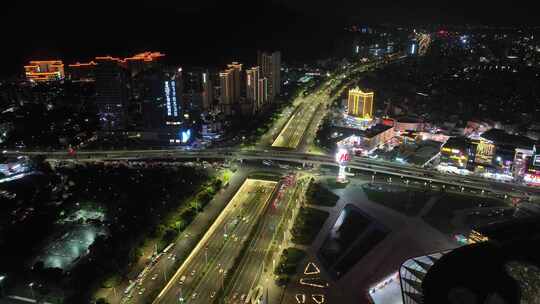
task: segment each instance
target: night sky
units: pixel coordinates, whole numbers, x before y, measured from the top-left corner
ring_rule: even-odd
[[[485,23],[505,25],[520,24],[534,24],[540,22],[534,17],[533,1],[528,1],[518,7],[515,2],[489,1],[374,1],[314,0],[232,1],[191,0],[130,2],[100,1],[13,1],[0,4],[0,25],[3,43],[0,74],[4,76],[19,72],[23,63],[31,59],[61,58],[68,62],[88,60],[97,55],[109,55],[126,56],[138,51],[158,50],[168,54],[169,60],[185,65],[215,66],[234,60],[251,63],[255,60],[255,50],[262,48],[283,50],[284,60],[298,60],[322,57],[331,47],[331,41],[342,26],[350,22],[369,23],[385,22],[413,24],[424,23]]]

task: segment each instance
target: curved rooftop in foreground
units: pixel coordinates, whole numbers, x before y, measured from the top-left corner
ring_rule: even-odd
[[[540,238],[538,238],[538,217],[534,219],[516,222],[512,221],[491,226],[486,231],[484,235],[491,236],[489,241],[467,245],[450,251],[444,251],[410,259],[404,262],[399,270],[403,303],[408,304],[500,304],[523,303],[537,303],[540,298]]]

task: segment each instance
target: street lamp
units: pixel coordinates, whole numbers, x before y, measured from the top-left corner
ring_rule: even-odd
[[[33,287],[35,284],[36,283],[32,282],[27,286],[29,286],[31,291],[32,297],[37,302],[34,291]]]
[[[0,275],[0,297],[1,299],[4,295],[3,285],[3,281],[5,280],[7,276],[5,275]]]

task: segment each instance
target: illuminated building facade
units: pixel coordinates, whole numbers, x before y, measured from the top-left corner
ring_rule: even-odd
[[[368,119],[368,120],[373,118],[373,106],[374,92],[364,92],[357,87],[357,88],[349,90],[348,101],[348,107],[347,114],[353,116],[358,117],[364,119]]]
[[[228,68],[232,75],[233,83],[232,90],[233,88],[232,95],[233,103],[238,103],[241,95],[242,95],[242,78],[243,80],[242,71],[242,64],[241,64],[237,62],[234,62],[230,64],[229,63]]]
[[[260,78],[258,81],[258,88],[257,86],[258,94],[257,92],[258,97],[258,101],[261,106],[261,107],[268,102],[269,94],[268,79],[266,78]]]
[[[212,80],[208,71],[206,71],[202,73],[202,110],[205,111],[210,111],[212,108],[214,97],[213,87]]]
[[[155,67],[162,62],[159,61],[166,55],[159,52],[151,52],[147,51],[147,52],[140,53],[130,57],[123,59],[123,60],[132,77],[136,75],[142,71]]]
[[[350,150],[359,155],[367,155],[376,149],[389,142],[394,138],[395,134],[393,127],[381,124],[376,124],[367,129],[363,130],[348,128],[335,128],[337,133],[338,132],[342,134],[341,139],[338,140],[337,145],[342,147],[346,147]]]
[[[524,161],[524,165],[525,169],[523,171],[523,181],[530,185],[536,186],[540,186],[540,153],[537,151],[536,146],[533,146],[533,149],[529,151],[523,153],[525,157],[523,157]]]
[[[273,102],[276,96],[280,94],[281,90],[281,53],[278,51],[270,53],[264,52],[259,51],[257,55],[257,64],[260,68],[260,78],[267,78],[268,96],[268,101]]]
[[[248,101],[252,104],[252,109],[254,113],[260,112],[268,100],[268,80],[261,76],[261,72],[259,67],[253,67],[253,68],[246,70],[246,97]]]
[[[132,108],[136,108],[136,115],[131,115],[129,123],[132,129],[142,130],[144,132],[155,134],[155,140],[177,144],[181,142],[180,135],[180,130],[187,125],[184,118],[184,112],[182,100],[183,96],[182,91],[183,89],[181,68],[172,67],[170,68],[154,68],[142,71],[132,78],[132,102],[134,103]]]
[[[469,157],[471,153],[471,146],[470,142],[467,138],[461,137],[451,137],[441,148],[441,155],[440,159],[441,163],[450,166],[456,167],[462,169],[466,169],[469,164]],[[473,158],[471,162],[475,159]]]
[[[68,65],[68,77],[71,81],[78,82],[91,82],[95,81],[95,69],[98,63],[91,61],[87,63],[81,63],[77,62],[77,63]]]
[[[30,61],[29,64],[24,66],[25,72],[26,77],[28,81],[37,82],[43,82],[56,81],[64,79],[65,75],[63,62],[60,60],[48,60],[44,61]]]
[[[346,183],[347,181],[346,167],[348,163],[351,159],[351,156],[348,150],[344,147],[339,147],[338,150],[335,155],[335,159],[339,166],[338,174],[337,177],[336,181],[340,183]]]
[[[501,130],[493,129],[485,132],[477,138],[457,137],[450,137],[446,143],[441,147],[440,154],[440,160],[442,165],[465,169],[483,174],[487,177],[499,179],[519,179],[524,178],[529,169],[529,164],[533,154],[531,149],[535,142],[522,136],[508,134]]]
[[[480,140],[475,143],[476,144],[475,155],[475,163],[480,164],[486,165],[490,165],[493,161],[493,158],[495,154],[495,145],[490,141],[484,140]]]
[[[233,97],[233,77],[231,71],[226,70],[219,73],[220,85],[220,108],[223,113],[227,115],[231,115],[232,111]]]
[[[232,115],[237,109],[236,105],[238,104],[240,98],[241,90],[241,77],[242,65],[236,62],[232,62],[234,63],[228,65],[228,69],[225,70],[219,73],[221,93],[220,98],[220,104],[221,110],[224,114],[228,115]]]

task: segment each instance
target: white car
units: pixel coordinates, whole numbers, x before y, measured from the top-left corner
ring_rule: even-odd
[[[212,291],[211,295],[210,293],[210,298],[214,298],[216,294],[216,291]]]
[[[194,294],[193,292],[192,299],[195,299],[196,298],[198,294],[195,292]]]
[[[156,274],[153,275],[151,279],[152,280],[156,280],[158,276],[157,272]]]

